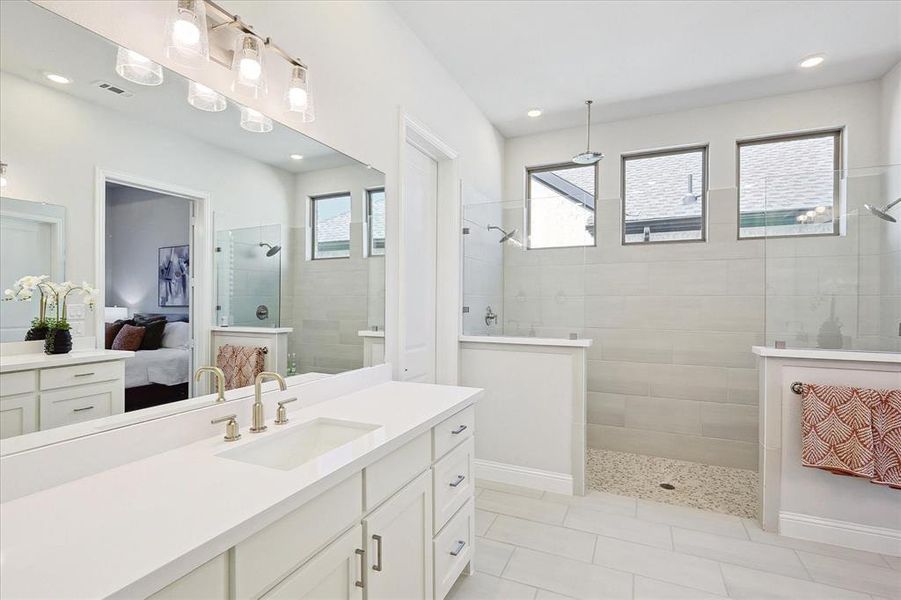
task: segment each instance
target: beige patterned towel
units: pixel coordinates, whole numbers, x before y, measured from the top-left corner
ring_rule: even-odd
[[[824,469],[834,473],[864,477],[875,483],[901,489],[901,390],[880,390],[831,385],[805,384],[802,391],[802,465]]]
[[[225,389],[229,390],[252,385],[256,376],[264,370],[265,362],[264,347],[238,346],[226,344],[219,348],[216,361],[217,366],[223,370],[225,377]]]

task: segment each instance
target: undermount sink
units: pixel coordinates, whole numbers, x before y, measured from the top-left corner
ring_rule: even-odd
[[[350,451],[352,442],[381,427],[380,425],[325,418],[318,418],[311,421],[282,432],[263,434],[260,440],[218,454],[219,457],[282,470],[290,470],[317,459],[345,446]]]

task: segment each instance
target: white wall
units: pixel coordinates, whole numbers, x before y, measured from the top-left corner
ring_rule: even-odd
[[[0,78],[4,100],[0,106],[0,140],[4,161],[16,165],[16,174],[3,194],[32,201],[60,204],[66,208],[67,229],[66,278],[74,281],[96,283],[98,277],[94,270],[94,231],[95,169],[100,168],[211,194],[212,210],[243,217],[256,223],[258,214],[270,215],[279,222],[288,222],[294,182],[292,174],[160,127],[133,120],[124,115],[4,72]],[[94,331],[89,317],[84,331]]]
[[[399,109],[409,112],[460,154],[460,178],[492,196],[500,195],[503,140],[486,118],[387,3],[379,1],[328,2],[322,1],[281,3],[229,0],[221,3],[225,8],[242,16],[262,34],[271,37],[292,55],[301,56],[310,66],[317,113],[316,122],[304,125],[282,108],[282,80],[287,76],[287,67],[277,59],[269,62],[271,93],[263,100],[248,103],[287,124],[386,173],[387,203],[387,299],[386,342],[389,361],[396,353],[397,293],[403,282],[397,281],[397,259],[394,249],[399,233],[393,195],[398,188],[398,153]],[[170,67],[174,65],[164,56],[162,40],[167,3],[146,0],[130,2],[124,11],[121,4],[102,0],[42,0],[38,3]],[[230,96],[230,71],[213,63],[193,73],[175,69]]]
[[[107,188],[106,225],[106,306],[118,305],[129,308],[129,317],[135,313],[188,314],[188,307],[160,307],[158,289],[159,264],[158,253],[160,247],[188,245],[190,241],[190,223],[191,209],[189,200],[155,193],[133,188],[111,186]]]
[[[594,339],[588,362],[588,446],[750,468],[757,467],[757,372],[750,346],[764,342],[765,317],[773,328],[784,325],[804,305],[807,329],[815,342],[818,325],[828,316],[831,296],[838,296],[847,335],[857,334],[857,285],[874,273],[858,269],[857,245],[871,237],[873,222],[860,223],[848,237],[774,241],[737,240],[736,139],[776,133],[845,126],[846,166],[857,167],[880,164],[880,82],[872,82],[594,125],[591,130],[594,148],[607,154],[599,169],[600,194],[597,216],[597,247],[522,251],[506,248],[504,271],[505,325],[536,323],[536,335],[562,336],[576,330]],[[626,152],[700,143],[709,144],[708,242],[623,247],[620,241],[620,155]],[[507,140],[505,155],[505,207],[523,200],[524,167],[565,161],[584,144],[584,129],[576,128]],[[507,227],[523,223],[521,209],[504,211]],[[805,288],[795,276],[813,274]]]

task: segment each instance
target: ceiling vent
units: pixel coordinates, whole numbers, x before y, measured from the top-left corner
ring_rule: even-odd
[[[104,90],[121,97],[126,98],[131,98],[134,94],[129,91],[107,82],[103,81],[96,81],[91,84],[100,89]]]

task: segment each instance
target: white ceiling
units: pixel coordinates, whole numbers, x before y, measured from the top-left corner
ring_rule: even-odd
[[[483,0],[394,1],[390,3],[504,136],[511,137],[584,124],[584,99],[595,99],[592,121],[600,122],[879,78],[901,58],[901,1],[884,1],[657,1],[639,2]],[[816,69],[801,71],[796,65],[803,56],[824,52],[828,60]],[[544,115],[536,120],[524,115],[532,107],[542,108]]]
[[[68,93],[97,105],[122,112],[136,120],[150,123],[288,171],[297,173],[361,163],[277,122],[272,132],[261,134],[248,132],[240,128],[240,108],[231,102],[225,111],[217,113],[201,112],[187,104],[188,79],[165,69],[163,85],[151,87],[136,85],[121,78],[115,73],[116,45],[30,2],[3,2],[0,23],[0,69],[45,86]],[[99,89],[92,84],[98,81],[104,81],[133,93],[132,97],[127,98]],[[61,85],[49,82],[44,76],[45,72],[59,73],[73,80],[71,84]],[[288,158],[293,153],[304,155],[305,159],[297,161]]]

